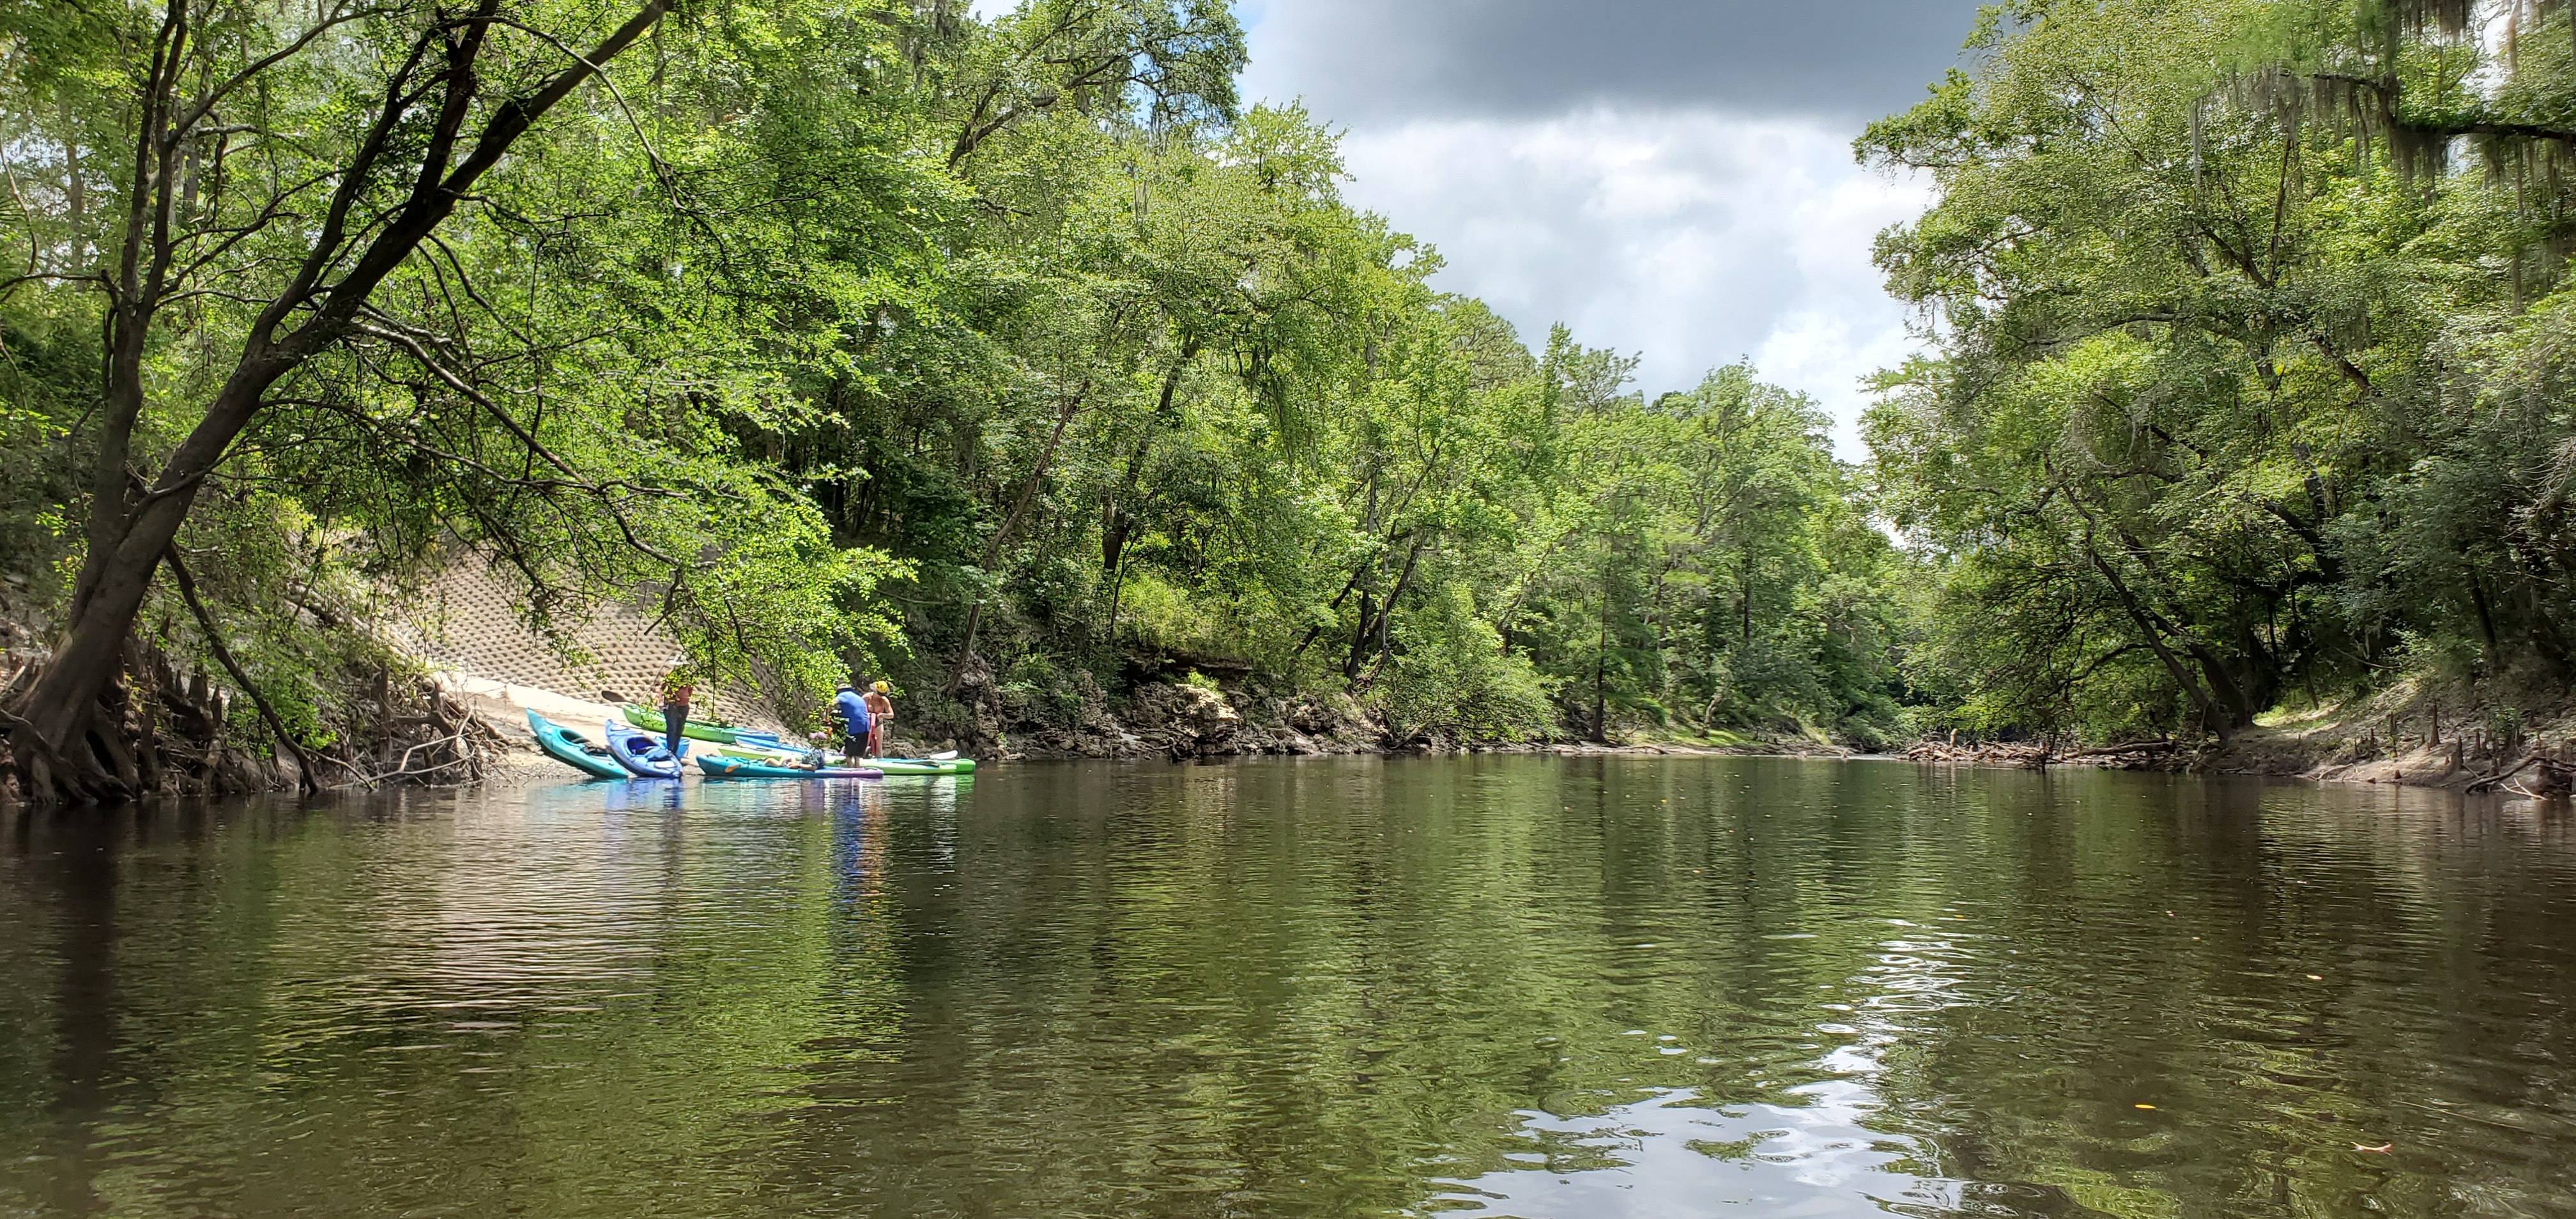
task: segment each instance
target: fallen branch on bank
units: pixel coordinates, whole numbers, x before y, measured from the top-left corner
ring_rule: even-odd
[[[1992,765],[2017,765],[2036,768],[2051,764],[2054,755],[2045,745],[2029,742],[1977,742],[1963,745],[1953,740],[1947,742],[1927,739],[1909,747],[1904,756],[1910,760],[1919,762]]]
[[[2474,780],[2463,790],[2468,794],[2486,794],[2505,788],[2534,799],[2561,798],[2576,790],[2576,768],[2545,753],[2536,752],[2513,767]],[[2539,774],[2530,785],[2515,784],[2508,782],[2524,772],[2536,768]]]
[[[2161,769],[2180,764],[2186,752],[2182,744],[2169,738],[2131,741],[2061,752],[2050,742],[1976,742],[1961,744],[1954,738],[1948,741],[1927,739],[1910,746],[1903,756],[1917,762],[1988,765],[2013,765],[2036,769],[2054,765],[2088,766],[2109,769]]]

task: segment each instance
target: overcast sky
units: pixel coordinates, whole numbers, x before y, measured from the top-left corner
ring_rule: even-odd
[[[1902,312],[1883,293],[1868,254],[1875,233],[1920,211],[1924,189],[1853,165],[1849,142],[1870,119],[1907,106],[1958,59],[1977,0],[1238,0],[1251,45],[1247,99],[1303,102],[1318,119],[1346,130],[1347,197],[1437,246],[1448,263],[1439,286],[1488,300],[1535,346],[1560,319],[1586,344],[1640,355],[1639,387],[1650,394],[1693,385],[1708,369],[1750,356],[1766,379],[1811,393],[1836,413],[1838,445],[1851,457],[1861,378],[1909,351]]]

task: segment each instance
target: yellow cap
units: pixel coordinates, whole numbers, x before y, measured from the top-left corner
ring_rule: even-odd
[[[873,684],[872,688],[875,692],[882,693],[886,693],[890,691],[890,684],[884,681],[878,681]]]

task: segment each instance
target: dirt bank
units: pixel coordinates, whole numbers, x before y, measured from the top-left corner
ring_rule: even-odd
[[[2385,690],[2307,711],[2278,713],[2220,743],[2158,739],[2082,747],[2033,742],[1963,744],[1954,739],[1919,741],[1906,755],[1916,761],[2034,767],[2043,765],[2282,777],[2321,782],[2411,786],[2471,793],[2565,795],[2576,782],[2576,713],[2554,689],[2439,684],[2410,678]]]
[[[2565,794],[2572,761],[2576,761],[2576,727],[2562,714],[2526,718],[2510,706],[2440,708],[2427,705],[2384,713],[2370,706],[2355,712],[2312,714],[2250,729],[2210,755],[2204,768],[2215,773],[2274,775],[2341,783],[2402,785],[2478,793],[2494,791],[2532,795]]]
[[[1487,752],[1551,753],[1568,756],[1619,754],[1742,754],[1843,757],[1853,752],[1822,740],[1786,734],[1604,744],[1566,740],[1529,742],[1482,740],[1436,730],[1408,730],[1391,722],[1384,712],[1346,694],[1298,692],[1251,682],[1224,685],[1205,681],[1145,680],[1113,695],[1084,674],[1074,676],[1070,697],[1053,706],[1022,692],[995,687],[987,673],[970,672],[959,688],[955,713],[930,727],[924,747],[963,749],[989,759],[1058,758],[1203,760],[1238,757]]]

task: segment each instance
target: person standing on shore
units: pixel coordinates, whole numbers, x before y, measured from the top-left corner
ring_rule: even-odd
[[[874,683],[864,701],[870,716],[867,757],[873,758],[884,757],[884,741],[894,717],[894,708],[890,696],[890,683],[881,680]]]
[[[855,683],[844,682],[835,696],[830,715],[841,724],[843,758],[853,762],[867,756],[872,718],[866,700],[857,692]]]
[[[660,699],[666,730],[666,747],[674,759],[682,757],[682,743],[694,693],[694,675],[682,657],[674,661],[661,682]]]

